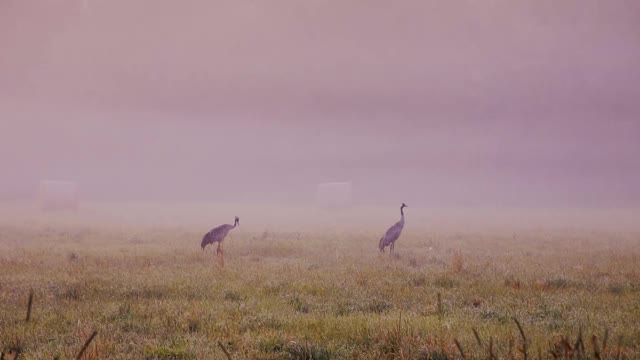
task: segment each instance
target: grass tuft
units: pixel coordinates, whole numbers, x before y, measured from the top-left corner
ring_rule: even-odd
[[[145,360],[180,360],[197,359],[193,354],[188,353],[184,348],[180,348],[155,347],[157,348],[149,348],[145,350],[144,355]]]
[[[286,351],[292,360],[327,360],[331,359],[331,352],[326,347],[322,345],[305,342],[298,342],[292,341],[286,346]]]

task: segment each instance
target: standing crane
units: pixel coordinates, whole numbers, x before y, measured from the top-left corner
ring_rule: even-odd
[[[390,252],[393,253],[396,240],[400,237],[405,222],[403,209],[408,206],[405,204],[403,202],[400,208],[401,216],[400,221],[399,221],[388,229],[384,236],[380,239],[379,244],[379,248],[381,252],[384,252],[385,247],[390,246]]]
[[[237,226],[239,226],[239,217],[235,217],[234,225],[226,224],[217,227],[211,230],[207,233],[204,236],[201,243],[201,247],[203,251],[208,244],[218,243],[216,254],[222,258],[222,264],[224,267],[224,261],[223,242],[228,233]]]

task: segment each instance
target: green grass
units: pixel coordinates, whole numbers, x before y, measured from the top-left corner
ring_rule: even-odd
[[[15,221],[0,226],[0,351],[19,346],[22,359],[73,358],[94,329],[99,333],[87,350],[85,358],[136,359],[225,359],[219,341],[234,359],[330,359],[353,358],[376,359],[442,359],[460,356],[453,339],[457,339],[469,358],[486,358],[490,339],[497,358],[508,358],[510,352],[520,358],[521,337],[513,319],[518,318],[527,337],[530,358],[536,358],[539,347],[546,355],[567,335],[572,346],[582,328],[585,347],[591,354],[594,333],[601,343],[606,329],[610,333],[603,357],[615,358],[620,348],[623,358],[635,358],[640,352],[640,239],[631,232],[546,229],[521,231],[516,238],[509,230],[435,231],[408,225],[392,256],[376,251],[381,226],[323,229],[305,225],[296,231],[247,226],[239,228],[225,244],[225,267],[221,268],[211,247],[204,254],[198,245],[204,228],[187,225],[107,224]],[[34,289],[33,309],[29,323],[24,321],[29,290]],[[479,345],[471,329],[475,327],[484,346]]]

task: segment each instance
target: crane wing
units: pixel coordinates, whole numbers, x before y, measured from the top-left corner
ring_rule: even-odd
[[[202,242],[202,246],[216,242],[222,241],[233,226],[228,224],[227,224],[216,227],[204,235]]]
[[[402,231],[403,227],[403,226],[402,222],[398,222],[388,229],[383,238],[384,239],[383,244],[385,246],[398,239]]]

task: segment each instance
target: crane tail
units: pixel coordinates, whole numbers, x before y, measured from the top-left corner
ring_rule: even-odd
[[[208,233],[204,235],[201,244],[202,249],[204,252],[205,246],[212,242],[210,241],[209,240],[209,233]]]

